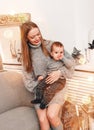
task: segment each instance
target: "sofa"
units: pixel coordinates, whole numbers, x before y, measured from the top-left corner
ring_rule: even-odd
[[[3,71],[1,72],[0,73],[0,130],[39,130],[39,124],[37,116],[35,110],[33,106],[30,102],[32,98],[33,95],[28,91],[26,89],[24,86],[23,80],[22,78],[22,74],[18,72],[14,71]]]

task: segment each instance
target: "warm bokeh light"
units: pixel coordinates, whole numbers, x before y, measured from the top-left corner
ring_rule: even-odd
[[[88,79],[88,81],[94,81],[94,77],[93,76],[89,76]]]
[[[82,100],[83,104],[89,104],[91,101],[91,97],[89,96],[86,96],[82,97]]]
[[[80,65],[81,64],[85,64],[86,63],[86,59],[83,57],[82,56],[79,60]]]

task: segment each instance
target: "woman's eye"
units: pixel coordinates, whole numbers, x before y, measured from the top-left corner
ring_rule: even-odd
[[[30,37],[30,39],[34,39],[34,37]]]
[[[40,37],[42,35],[39,34],[36,36]]]

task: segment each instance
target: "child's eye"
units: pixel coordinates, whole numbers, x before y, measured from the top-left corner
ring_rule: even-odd
[[[59,53],[63,54],[63,50],[62,52]]]

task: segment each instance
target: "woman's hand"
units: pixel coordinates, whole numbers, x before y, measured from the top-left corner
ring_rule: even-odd
[[[48,84],[52,84],[53,83],[59,79],[61,75],[61,71],[59,70],[55,71],[54,71],[50,73],[46,79],[46,83]]]

